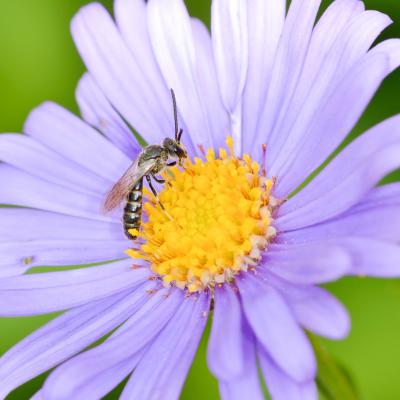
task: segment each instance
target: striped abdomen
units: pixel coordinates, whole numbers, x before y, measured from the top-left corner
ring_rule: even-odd
[[[125,233],[128,238],[134,240],[138,237],[134,236],[129,233],[129,229],[135,229],[139,230],[141,225],[142,209],[142,197],[143,181],[141,178],[132,189],[128,196],[127,203],[124,209],[123,220]]]

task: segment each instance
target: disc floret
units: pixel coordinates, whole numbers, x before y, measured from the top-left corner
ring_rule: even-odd
[[[165,286],[173,285],[191,292],[195,292],[212,289],[217,285],[234,281],[236,275],[257,265],[272,238],[276,235],[272,217],[276,201],[271,195],[273,181],[260,174],[260,165],[246,154],[241,158],[234,156],[232,138],[228,137],[229,154],[225,149],[219,149],[219,158],[211,149],[206,152],[205,159],[196,158],[192,161],[187,159],[183,171],[177,167],[172,168],[163,175],[167,182],[158,197],[165,209],[164,211],[152,197],[143,207],[148,219],[143,225],[141,232],[132,232],[142,238],[138,248],[127,250],[130,257],[148,260],[152,271],[163,280]]]

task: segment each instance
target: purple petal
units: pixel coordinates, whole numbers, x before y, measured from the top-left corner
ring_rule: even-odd
[[[344,339],[348,335],[350,328],[350,319],[346,309],[339,301],[328,292],[320,288],[315,287],[308,290],[308,296],[301,300],[290,302],[290,305],[298,322],[306,329],[311,331],[318,335],[331,339]]]
[[[271,80],[258,125],[257,134],[256,138],[260,139],[262,143],[270,143],[272,130],[277,119],[280,113],[286,114],[288,105],[297,84],[308,49],[316,15],[321,1],[319,0],[311,0],[307,1],[299,0],[294,0],[291,3],[279,42],[272,73]],[[258,151],[258,146],[255,146],[255,150]]]
[[[291,100],[287,112],[281,113],[275,125],[268,154],[269,164],[273,164],[277,158],[282,158],[281,149],[292,145],[293,141],[291,128],[295,128],[296,133],[301,129],[295,123],[301,111],[301,116],[304,120],[303,114],[307,111],[313,112],[323,100],[326,93],[338,80],[338,65],[342,60],[347,58],[345,53],[347,41],[347,32],[350,20],[364,9],[363,3],[356,0],[334,1],[321,17],[313,31],[307,56],[298,83]]]
[[[344,249],[337,245],[320,241],[316,243],[300,245],[272,245],[266,254],[264,265],[266,269],[283,278],[298,284],[303,284],[324,283],[338,279],[350,271],[351,263],[351,259]]]
[[[268,90],[270,84],[272,71],[279,41],[282,32],[285,16],[286,8],[286,4],[285,0],[255,0],[247,2],[248,30],[248,70],[245,88],[243,94],[243,112],[244,152],[253,153],[255,147],[261,143],[253,144],[257,141],[256,134],[256,130],[260,112],[265,100],[265,96]],[[264,135],[259,141],[265,143]]]
[[[78,365],[75,371],[68,371],[64,365],[60,367],[60,371],[56,370],[53,376],[50,376],[48,386],[44,386],[43,392],[43,396],[52,396],[45,398],[57,400],[75,398],[73,399],[96,400],[100,399],[105,396],[124,380],[135,368],[146,350],[146,347],[144,347],[129,358],[113,365],[96,372],[96,376],[82,377],[81,369],[85,368],[85,372],[97,368],[97,359],[87,359],[83,361],[83,357],[77,358],[72,360],[76,365],[79,361],[85,365]],[[67,389],[61,390],[61,386],[65,379],[70,382]],[[72,361],[65,363],[71,368]],[[56,375],[58,373],[63,376]]]
[[[73,216],[105,221],[117,220],[117,216],[105,215],[101,212],[103,206],[104,200],[100,197],[82,193],[68,189],[57,184],[48,182],[33,176],[11,166],[6,164],[0,164],[0,181],[3,183],[0,187],[0,203],[16,205],[40,209]]]
[[[14,134],[0,134],[0,160],[44,180],[55,183],[71,190],[100,197],[104,191],[104,187],[110,185],[108,181],[67,159],[52,151],[39,142],[26,135]]]
[[[59,266],[66,265],[87,264],[99,262],[104,262],[117,259],[126,258],[125,250],[127,250],[129,243],[125,240],[114,241],[108,240],[102,241],[98,241],[87,239],[72,240],[62,239],[43,239],[25,242],[17,241],[7,242],[0,242],[0,252],[1,256],[0,265],[8,265],[6,264],[19,265],[23,270],[24,266],[27,269],[40,266]],[[0,268],[0,276],[2,275]]]
[[[249,274],[241,280],[237,280],[243,302],[244,312],[257,338],[271,356],[278,366],[297,382],[305,382],[314,378],[316,371],[316,364],[312,348],[306,336],[296,322],[290,309],[280,294],[269,285],[265,284],[259,279]]]
[[[42,314],[71,308],[121,292],[127,289],[132,289],[148,279],[150,273],[147,268],[132,269],[132,260],[128,259],[96,267],[89,267],[66,271],[34,274],[0,279],[0,316],[17,316]]]
[[[124,292],[74,309],[63,314],[28,336],[3,355],[0,359],[0,396],[5,396],[11,391],[25,382],[55,366],[79,352],[118,326],[136,312],[149,297],[140,290],[133,293]],[[142,289],[149,289],[155,285],[148,283]]]
[[[220,380],[231,380],[244,372],[244,350],[242,344],[243,340],[242,335],[242,313],[240,304],[237,296],[232,289],[226,286],[215,290],[213,321],[207,351],[207,363],[212,373]]]
[[[312,122],[297,121],[296,127],[298,131],[294,133],[298,138],[292,137],[291,141],[281,153],[286,155],[270,168],[271,175],[279,176],[275,194],[279,198],[287,195],[306,179],[308,175],[324,161],[342,141],[354,126],[377,89],[390,70],[387,56],[381,52],[375,54],[368,54],[358,62],[354,66],[339,83],[327,98],[318,104],[317,113],[310,109],[316,117]],[[300,118],[307,118],[308,113],[304,112]],[[304,129],[308,130],[304,133]]]
[[[147,85],[156,96],[160,97],[160,104],[169,124],[161,126],[160,132],[161,136],[158,141],[166,136],[170,136],[174,135],[173,126],[172,99],[171,97],[170,88],[165,81],[158,64],[152,46],[148,24],[147,5],[145,1],[141,0],[116,0],[114,3],[114,11],[117,24],[119,31],[129,50],[135,59],[140,60],[140,66],[146,66],[141,70],[147,81]],[[197,150],[193,145],[189,136],[184,135],[184,142],[190,154],[195,154]],[[187,134],[188,130],[178,110],[179,125]]]
[[[187,134],[193,140],[193,144],[203,144],[205,148],[212,147],[212,137],[204,100],[200,98],[199,83],[197,79],[197,58],[190,18],[182,0],[171,0],[167,2],[163,0],[152,0],[148,5],[148,20],[150,36],[155,55],[165,80],[169,87],[173,88],[176,94],[178,108],[188,130]]]
[[[137,367],[121,395],[121,399],[138,399],[142,400],[155,398],[170,399],[178,398],[190,366],[197,349],[199,341],[205,326],[210,303],[208,295],[202,294],[197,300],[193,297],[184,300],[174,316],[151,345]]]
[[[317,23],[313,31],[307,56],[297,86],[291,99],[287,112],[281,113],[275,125],[268,153],[269,164],[273,164],[278,159],[284,158],[281,149],[293,146],[297,139],[301,140],[301,135],[308,126],[306,117],[313,116],[320,104],[337,83],[343,74],[338,72],[340,65],[349,58],[350,49],[358,45],[348,46],[348,43],[363,43],[363,37],[359,40],[352,37],[358,34],[359,30],[353,28],[354,23],[348,23],[356,20],[355,16],[364,10],[364,4],[357,0],[334,1]],[[300,117],[304,120],[304,125],[298,125],[295,120]]]
[[[116,223],[112,223],[70,216],[54,213],[30,209],[10,208],[0,208],[0,243],[6,241],[16,241],[18,240],[22,242],[48,239],[55,240],[77,240],[110,241],[122,241],[126,239],[120,222]],[[129,246],[130,242],[126,241],[127,249]]]
[[[395,183],[379,187],[371,190],[363,200],[344,213],[335,218],[313,226],[281,234],[278,239],[283,243],[302,243],[310,241],[318,240],[322,237],[329,239],[334,238],[340,238],[346,236],[358,236],[367,237],[394,242],[397,242],[400,236],[400,184]]]
[[[47,264],[51,266],[56,265],[74,265],[82,263],[100,262],[125,257],[124,251],[131,246],[125,237],[120,223],[116,224],[28,209],[12,208],[0,208],[0,251],[2,255],[0,262],[0,277],[18,275],[33,267]]]
[[[248,51],[247,6],[245,0],[214,0],[212,3],[212,16],[211,20],[213,49],[216,65],[219,84],[223,101],[228,111],[232,114],[237,107],[246,81],[248,63]]]
[[[156,87],[162,87],[168,89],[163,79],[153,51],[148,28],[147,13],[147,6],[145,1],[141,0],[116,0],[114,3],[114,13],[118,28],[122,37],[126,43],[131,54],[137,59],[141,60],[140,64],[147,67],[142,71],[150,81],[156,80]],[[170,111],[170,107],[167,107],[166,111]],[[153,91],[156,88],[152,86]]]
[[[343,59],[339,65],[339,75],[344,72],[369,50],[375,41],[382,32],[384,30],[393,23],[389,16],[378,11],[372,10],[368,10],[354,17],[341,38],[347,40]]]
[[[58,400],[67,399],[99,399],[111,389],[107,381],[100,383],[106,376],[111,376],[110,371],[116,371],[118,367],[123,367],[124,373],[128,372],[125,362],[135,364],[135,354],[145,347],[163,328],[174,314],[183,300],[182,291],[174,291],[166,298],[167,291],[163,290],[152,295],[146,303],[118,330],[105,342],[79,355],[64,363],[53,372],[46,381],[43,390],[45,397]],[[98,386],[92,384],[98,382]]]
[[[172,127],[172,110],[171,97],[169,88],[164,80],[156,59],[152,46],[148,27],[146,2],[142,0],[116,0],[114,3],[114,13],[119,31],[129,50],[135,59],[140,61],[139,64],[142,73],[147,81],[148,86],[156,97],[160,97],[160,105],[169,122],[168,129]],[[168,130],[172,135],[173,130]]]
[[[44,400],[43,396],[43,392],[44,391],[40,390],[34,394],[30,399],[31,400]]]
[[[387,278],[396,278],[400,276],[400,247],[399,243],[394,244],[368,238],[354,237],[338,239],[338,242],[342,244],[350,253],[352,257],[352,268],[350,273],[353,275],[364,276],[369,276]]]
[[[258,354],[264,378],[268,389],[272,399],[277,400],[318,400],[318,393],[316,385],[314,381],[299,384],[294,381],[281,370],[275,364],[264,350],[260,347]]]
[[[400,39],[389,39],[380,43],[373,48],[370,52],[371,54],[380,53],[386,54],[389,58],[389,64],[390,72],[394,71],[400,64]]]
[[[212,132],[213,142],[214,148],[219,147],[225,147],[225,140],[227,135],[230,134],[230,122],[228,113],[223,105],[218,82],[210,34],[207,28],[202,21],[192,18],[191,23],[192,24],[193,38],[196,47],[197,63],[197,69],[198,89],[200,93],[200,98],[204,99],[204,103],[209,120],[210,128]]]
[[[308,285],[297,285],[284,280],[267,271],[261,271],[264,278],[271,285],[279,291],[286,300],[290,306],[296,319],[303,327],[312,331],[319,335],[334,339],[341,339],[347,336],[350,328],[350,320],[347,312],[340,302],[323,289]]]
[[[256,356],[255,351],[255,338],[245,321],[243,324],[243,333],[241,337],[242,341],[241,346],[243,349],[245,367],[244,368],[242,374],[226,381],[222,380],[219,381],[219,387],[221,398],[223,400],[239,400],[247,398],[254,400],[263,400],[264,397],[260,383]]]
[[[165,136],[165,131],[173,132],[173,122],[170,95],[162,81],[161,77],[150,73],[154,68],[144,58],[142,62],[140,50],[133,55],[122,39],[113,21],[107,11],[99,3],[92,3],[82,8],[73,19],[71,28],[74,41],[90,73],[94,78],[101,89],[113,105],[138,132],[149,141],[156,142]]]
[[[24,126],[24,131],[36,139],[55,152],[76,163],[82,166],[112,183],[119,179],[121,175],[131,163],[130,159],[103,136],[80,119],[61,107],[53,103],[48,102],[43,104],[31,112]]]
[[[296,229],[318,223],[333,217],[355,205],[380,179],[400,165],[400,159],[398,155],[400,151],[400,117],[397,116],[387,120],[367,132],[352,143],[343,151],[314,179],[300,192],[280,207],[277,222],[278,230],[283,231]]]
[[[76,90],[76,98],[80,108],[81,113],[85,121],[100,130],[111,142],[131,159],[135,159],[141,149],[132,132],[123,119],[115,110],[108,101],[90,74],[86,73],[81,79]]]

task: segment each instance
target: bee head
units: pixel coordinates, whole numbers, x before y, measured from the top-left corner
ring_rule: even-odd
[[[171,157],[181,160],[187,157],[187,153],[186,150],[182,144],[170,138],[165,138],[163,144],[163,146],[168,152]]]
[[[168,152],[170,156],[176,158],[180,161],[181,161],[186,158],[187,158],[187,152],[183,145],[177,141],[170,138],[165,138],[163,142],[163,146]]]

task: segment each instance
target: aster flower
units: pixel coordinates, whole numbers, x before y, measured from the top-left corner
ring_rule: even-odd
[[[0,202],[25,208],[0,208],[0,315],[25,316],[61,311],[65,312],[9,350],[0,360],[0,398],[39,374],[55,367],[34,399],[99,399],[128,377],[121,399],[177,399],[211,310],[213,317],[208,349],[208,367],[218,379],[222,399],[263,399],[258,370],[259,365],[272,399],[316,399],[316,361],[304,329],[335,340],[347,336],[350,322],[345,308],[320,285],[346,275],[399,276],[400,184],[375,187],[383,176],[400,166],[400,116],[394,117],[374,127],[343,150],[305,188],[295,191],[333,152],[350,131],[384,78],[400,64],[400,41],[392,38],[370,49],[378,34],[392,22],[382,13],[365,10],[361,0],[335,0],[315,24],[320,0],[293,0],[287,14],[285,0],[213,0],[211,37],[203,23],[189,17],[182,0],[115,0],[115,22],[101,5],[94,3],[83,8],[72,21],[72,34],[88,70],[78,85],[77,96],[83,121],[55,104],[47,102],[33,111],[24,126],[24,135],[4,134],[0,136]],[[108,215],[101,212],[106,193],[139,154],[140,147],[131,131],[131,126],[149,143],[159,143],[174,132],[169,87],[175,89],[188,157],[184,170],[176,166],[164,175],[169,183],[159,189],[164,212],[152,196],[146,194],[142,227],[137,241],[128,241],[124,235],[120,210]],[[24,275],[38,266],[62,266],[93,263],[103,264],[84,268]],[[87,348],[106,335],[106,340]]]

